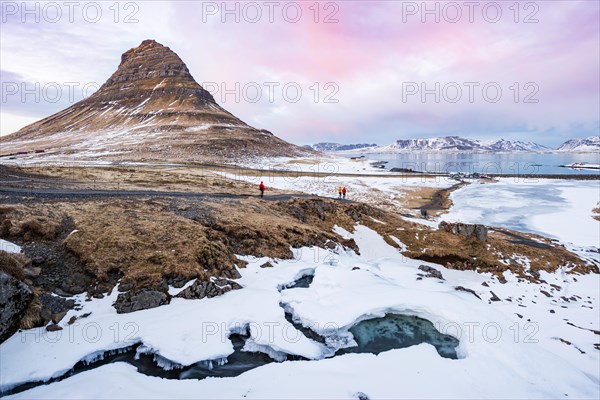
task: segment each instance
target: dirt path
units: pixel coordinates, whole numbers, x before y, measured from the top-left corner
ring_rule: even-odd
[[[417,209],[426,210],[429,214],[433,214],[438,215],[450,209],[452,202],[449,197],[452,192],[461,188],[467,185],[469,183],[462,182],[456,184],[449,188],[441,189],[435,192],[430,201],[421,207],[417,207]]]
[[[12,198],[23,199],[23,197],[34,197],[42,199],[65,200],[73,200],[122,197],[166,197],[189,198],[204,198],[237,199],[259,197],[259,195],[219,193],[181,192],[173,192],[142,190],[100,190],[74,189],[24,188],[14,188],[0,187],[0,196],[7,198]],[[319,196],[304,194],[275,194],[264,196],[263,200],[270,201],[285,201],[295,198],[319,198]],[[350,200],[340,200],[346,202]]]

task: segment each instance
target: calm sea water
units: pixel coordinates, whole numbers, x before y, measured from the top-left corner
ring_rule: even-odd
[[[380,161],[387,161],[386,169],[397,168],[410,168],[417,171],[440,172],[462,172],[467,173],[476,172],[484,174],[558,174],[562,175],[593,174],[600,174],[600,170],[576,170],[560,166],[573,163],[581,163],[600,164],[600,153],[572,154],[549,153],[545,154],[480,154],[456,153],[452,154],[432,153],[386,154],[381,154],[364,154],[367,158]],[[343,154],[348,157],[356,157],[358,154]]]

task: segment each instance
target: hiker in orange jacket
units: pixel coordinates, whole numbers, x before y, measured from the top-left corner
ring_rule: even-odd
[[[342,197],[342,187],[340,184],[338,187],[338,195],[341,200]]]

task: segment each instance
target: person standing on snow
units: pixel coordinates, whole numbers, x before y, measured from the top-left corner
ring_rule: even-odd
[[[340,184],[338,187],[338,195],[341,200],[342,197],[342,187]]]
[[[260,196],[262,198],[264,197],[264,193],[266,189],[265,185],[264,184],[262,180],[259,186],[259,189],[261,193]]]
[[[343,199],[345,199],[347,191],[346,187],[343,187],[342,191]]]

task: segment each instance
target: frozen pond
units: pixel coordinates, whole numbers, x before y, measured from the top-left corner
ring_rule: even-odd
[[[600,203],[600,181],[528,180],[505,178],[496,183],[484,184],[471,184],[451,194],[453,205],[448,214],[441,218],[448,221],[458,221],[466,223],[477,223],[544,235],[575,246],[586,247],[600,247],[600,221],[594,219],[592,210]]]
[[[439,355],[446,358],[457,359],[456,348],[460,341],[452,336],[440,333],[430,321],[413,316],[390,314],[382,318],[376,318],[362,321],[350,329],[358,346],[340,350],[337,354],[350,353],[371,353],[376,354],[393,349],[404,348],[423,343],[429,343],[435,347]]]

